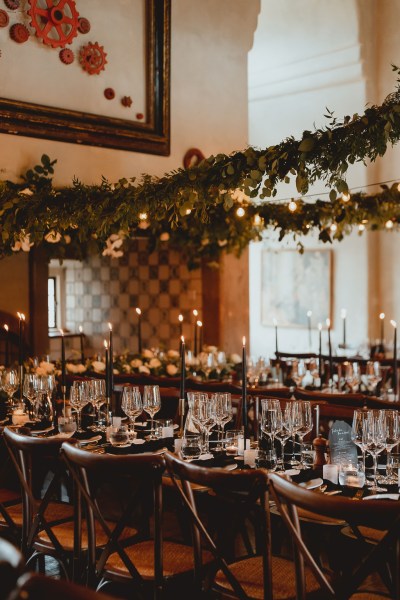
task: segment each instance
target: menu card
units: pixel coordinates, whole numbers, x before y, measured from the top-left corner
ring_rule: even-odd
[[[351,428],[349,424],[344,421],[335,421],[329,433],[330,460],[332,464],[339,464],[345,462],[355,464],[357,463],[357,447],[351,439]]]

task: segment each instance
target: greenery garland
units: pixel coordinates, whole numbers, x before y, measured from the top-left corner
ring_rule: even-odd
[[[349,198],[345,175],[350,164],[375,160],[400,139],[400,70],[393,66],[398,76],[396,90],[381,105],[368,107],[363,115],[356,114],[339,122],[331,111],[326,112],[329,123],[326,127],[304,132],[301,141],[290,137],[276,145],[260,150],[251,147],[231,155],[219,154],[205,159],[195,166],[170,172],[161,178],[145,175],[139,181],[123,179],[113,184],[103,178],[100,185],[86,185],[75,179],[71,187],[56,189],[51,181],[56,161],[43,154],[41,162],[22,177],[23,183],[0,181],[0,213],[1,225],[0,256],[6,256],[20,250],[28,251],[32,245],[45,247],[49,257],[69,257],[82,258],[91,250],[115,257],[122,256],[124,240],[144,235],[149,239],[149,251],[169,240],[170,247],[185,251],[190,268],[198,266],[201,259],[216,261],[223,250],[239,254],[253,240],[261,239],[264,230],[271,227],[279,231],[281,240],[287,233],[303,235],[316,228],[322,241],[340,240],[356,226],[361,230],[390,228],[400,221],[400,193],[396,184],[376,194],[353,193]],[[329,200],[273,202],[279,182],[289,183],[294,176],[298,195],[306,195],[310,185],[322,179],[330,189]]]

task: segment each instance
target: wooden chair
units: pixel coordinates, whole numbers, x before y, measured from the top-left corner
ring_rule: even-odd
[[[17,544],[21,544],[21,538],[23,519],[23,507],[21,501],[21,494],[11,489],[1,487],[0,490],[0,534],[5,537],[9,538]]]
[[[140,595],[150,585],[155,597],[159,597],[164,588],[181,579],[185,584],[188,594],[191,587],[196,589],[202,577],[202,563],[211,560],[211,556],[201,551],[199,536],[194,532],[194,549],[189,545],[163,539],[162,526],[163,497],[162,492],[162,478],[165,468],[165,462],[160,454],[121,455],[93,454],[66,444],[62,448],[63,456],[74,479],[85,500],[89,526],[89,541],[91,552],[91,561],[94,578],[99,583],[97,589],[101,589],[111,582],[130,584]],[[121,486],[123,481],[124,496],[119,517],[113,529],[107,524],[104,504],[100,502],[98,496],[102,485],[107,484],[109,492],[117,486]],[[96,557],[94,550],[96,545],[95,522],[99,525],[108,541],[100,555]],[[137,523],[138,533],[134,538],[124,540],[122,537],[127,525],[132,520]],[[153,523],[153,535],[151,535],[150,518]]]
[[[57,561],[64,576],[68,579],[80,579],[85,576],[85,558],[87,558],[88,538],[86,523],[82,521],[79,493],[74,493],[73,485],[67,475],[64,462],[60,460],[60,447],[65,440],[61,438],[42,438],[27,436],[7,428],[4,431],[4,440],[16,469],[21,486],[23,510],[22,539],[22,548],[29,565],[43,563],[42,558],[46,555],[53,556]],[[70,495],[68,501],[61,501],[60,494],[63,484]],[[100,546],[106,544],[107,537],[99,530],[97,541]],[[72,445],[76,440],[70,439],[68,444]]]
[[[8,541],[0,538],[0,600],[6,600],[15,586],[17,580],[23,571],[24,565],[24,560],[22,555],[19,550]]]
[[[170,475],[195,526],[198,530],[205,546],[214,556],[215,564],[211,585],[212,592],[227,598],[251,599],[287,599],[296,597],[294,563],[288,559],[272,556],[271,549],[271,535],[267,489],[267,473],[263,470],[228,471],[220,468],[209,469],[180,460],[174,455],[167,451],[165,458]],[[243,522],[250,523],[254,533],[253,546],[244,556],[236,557],[227,546],[223,535],[213,530],[210,524],[217,518],[222,519],[229,514],[231,524],[223,527],[224,534],[228,534],[233,545],[238,542],[234,532],[240,536]],[[207,486],[210,490],[211,500],[218,503],[203,516],[199,509],[197,498],[192,491],[192,484]],[[308,591],[317,589],[318,585],[307,570]],[[212,519],[217,506],[221,509],[216,518]]]
[[[309,567],[319,584],[321,597],[328,599],[367,598],[383,598],[378,593],[361,591],[356,594],[364,580],[382,564],[386,563],[389,553],[393,552],[394,564],[391,598],[399,598],[400,519],[400,503],[382,500],[354,501],[350,498],[326,496],[301,487],[281,476],[271,473],[269,475],[270,491],[285,525],[292,539],[295,553],[298,600],[307,598],[305,569]],[[308,511],[333,519],[342,519],[353,527],[366,526],[385,532],[375,545],[369,547],[367,554],[359,558],[358,563],[338,574],[327,575],[321,568],[313,556],[302,535],[299,518],[299,510]]]
[[[86,587],[63,580],[59,580],[39,574],[33,573],[29,573],[22,576],[18,581],[13,596],[13,600],[41,600],[46,599],[69,600],[72,598],[75,600],[112,600],[111,596],[105,595]]]

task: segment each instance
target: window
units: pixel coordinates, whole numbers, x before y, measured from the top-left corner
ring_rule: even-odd
[[[49,277],[48,280],[48,328],[50,329],[57,328],[57,292],[56,277]]]

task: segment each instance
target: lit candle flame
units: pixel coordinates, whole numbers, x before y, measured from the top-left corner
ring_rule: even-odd
[[[9,328],[7,324],[4,324],[4,330],[8,332],[9,330]]]
[[[197,326],[200,327],[202,327],[203,323],[202,325],[202,321],[198,320],[197,322]]]
[[[141,314],[141,309],[139,308],[137,308],[135,309],[137,314],[140,316]]]
[[[383,320],[384,318],[385,320],[385,312],[384,314],[383,312],[379,314],[379,319]]]
[[[328,328],[330,328],[331,322],[329,318],[326,319],[326,324]]]
[[[182,334],[181,339],[182,344],[185,344],[185,340],[183,335]]]
[[[25,315],[23,313],[17,312],[18,317],[21,321],[25,321]]]
[[[309,319],[312,315],[312,311],[310,310],[308,311],[307,312],[307,317],[309,317]]]
[[[108,325],[110,332],[111,332],[113,328],[112,329],[112,324],[110,323],[108,323]]]
[[[179,314],[178,319],[182,324],[184,318],[182,314]]]
[[[104,347],[107,351],[108,349],[108,344],[107,340],[104,340]]]
[[[246,338],[244,335],[242,339],[243,347],[247,346],[246,345]]]
[[[59,331],[62,337],[63,335],[64,337],[64,331],[61,329],[59,329]]]
[[[392,326],[396,329],[397,328],[397,324],[396,321],[392,320],[390,322]]]
[[[196,318],[198,316],[198,312],[195,308],[193,311],[193,314]]]
[[[322,323],[318,323],[318,328],[320,332],[322,329]]]
[[[344,319],[346,318],[347,314],[347,310],[345,309],[341,309],[341,318]]]
[[[79,329],[79,333],[82,334],[83,332],[83,328],[80,324]]]

